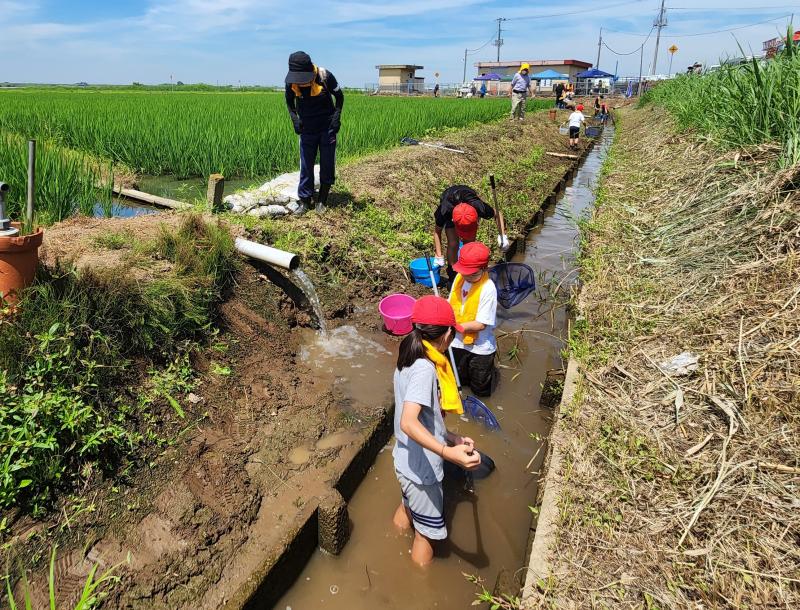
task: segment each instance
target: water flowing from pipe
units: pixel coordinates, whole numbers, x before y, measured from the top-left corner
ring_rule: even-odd
[[[320,332],[323,336],[327,336],[328,330],[323,310],[318,296],[313,283],[310,278],[306,275],[302,269],[296,269],[291,272],[300,288],[306,296],[317,318]]]

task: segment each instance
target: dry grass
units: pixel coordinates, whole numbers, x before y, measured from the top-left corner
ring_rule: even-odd
[[[584,365],[579,397],[561,421],[567,441],[561,473],[567,483],[560,498],[559,538],[551,551],[556,574],[539,601],[572,607],[701,608],[800,608],[800,291],[800,166],[777,170],[779,147],[769,145],[721,154],[689,137],[676,136],[663,110],[624,111],[599,198],[599,211],[588,225],[582,261],[586,283],[579,302],[585,320],[577,322],[572,345]],[[658,364],[684,351],[699,355],[698,370],[681,377],[664,371]]]

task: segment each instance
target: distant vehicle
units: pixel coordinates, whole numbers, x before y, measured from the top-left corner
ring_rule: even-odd
[[[77,86],[80,87],[87,87],[90,85],[86,82],[82,82],[84,81],[77,83]]]

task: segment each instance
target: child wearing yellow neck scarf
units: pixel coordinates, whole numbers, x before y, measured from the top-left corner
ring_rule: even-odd
[[[435,541],[445,539],[448,534],[444,516],[444,496],[442,486],[445,460],[472,471],[480,465],[481,455],[474,449],[474,440],[446,431],[442,409],[462,409],[452,369],[445,354],[457,327],[453,310],[447,300],[434,296],[424,296],[414,304],[411,317],[414,329],[401,341],[394,378],[395,413],[394,428],[396,443],[392,453],[396,475],[402,491],[402,501],[395,511],[393,521],[399,529],[415,529],[410,559],[422,566],[433,561],[433,545]]]
[[[493,330],[496,322],[497,291],[487,272],[490,254],[489,248],[480,242],[472,242],[464,245],[459,254],[459,259],[453,269],[458,272],[451,290],[449,301],[454,310],[457,321],[463,328],[463,332],[458,332],[452,346],[459,375],[463,384],[468,385],[476,396],[490,396],[496,374],[494,360],[497,348]]]

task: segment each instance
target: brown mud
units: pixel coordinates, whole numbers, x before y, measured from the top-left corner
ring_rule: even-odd
[[[248,577],[285,542],[287,535],[314,510],[317,497],[324,495],[347,467],[364,433],[380,422],[391,399],[387,382],[375,383],[375,372],[385,370],[398,341],[375,331],[377,296],[390,290],[423,295],[425,288],[411,285],[403,266],[387,257],[364,259],[357,250],[337,251],[345,242],[335,239],[349,229],[348,213],[334,205],[323,218],[310,213],[291,226],[292,230],[330,237],[326,256],[306,258],[328,316],[348,317],[347,323],[358,327],[357,335],[384,347],[372,354],[344,375],[339,364],[325,368],[326,355],[307,332],[295,329],[312,323],[309,315],[267,278],[268,270],[244,264],[235,290],[220,310],[220,336],[232,346],[228,354],[199,354],[193,362],[202,382],[193,394],[190,423],[166,449],[146,454],[128,478],[95,482],[65,502],[62,510],[38,521],[26,516],[11,520],[5,553],[11,567],[20,556],[36,566],[30,575],[34,607],[46,605],[46,543],[57,540],[60,545],[55,573],[58,606],[74,601],[94,563],[102,571],[117,565],[120,578],[104,608],[216,608],[243,603],[242,591],[254,589]],[[458,159],[421,147],[392,150],[349,165],[343,172],[348,195],[390,209],[398,194],[420,201],[426,229],[439,191],[448,182],[475,183],[503,162],[507,177],[499,197],[507,197],[510,234],[519,236],[546,194],[559,182],[570,162],[542,155],[536,166],[540,181],[524,190],[526,198],[512,202],[510,193],[524,183],[531,168],[515,162],[536,145],[545,150],[562,150],[565,144],[543,112],[522,125],[499,123],[452,134],[452,143],[470,148],[471,154]],[[162,223],[174,223],[178,215],[165,213],[128,219],[85,219],[68,221],[49,230],[44,262],[70,262],[80,269],[126,264],[145,281],[155,270],[136,270],[134,248],[113,249],[101,245],[110,232],[127,232],[140,240],[157,234]],[[333,284],[322,266],[344,267],[348,263],[357,270]],[[231,368],[230,376],[213,373],[211,360]],[[250,236],[266,238],[270,233],[256,227]],[[380,236],[364,236],[374,246]],[[539,392],[530,379],[529,395]]]

